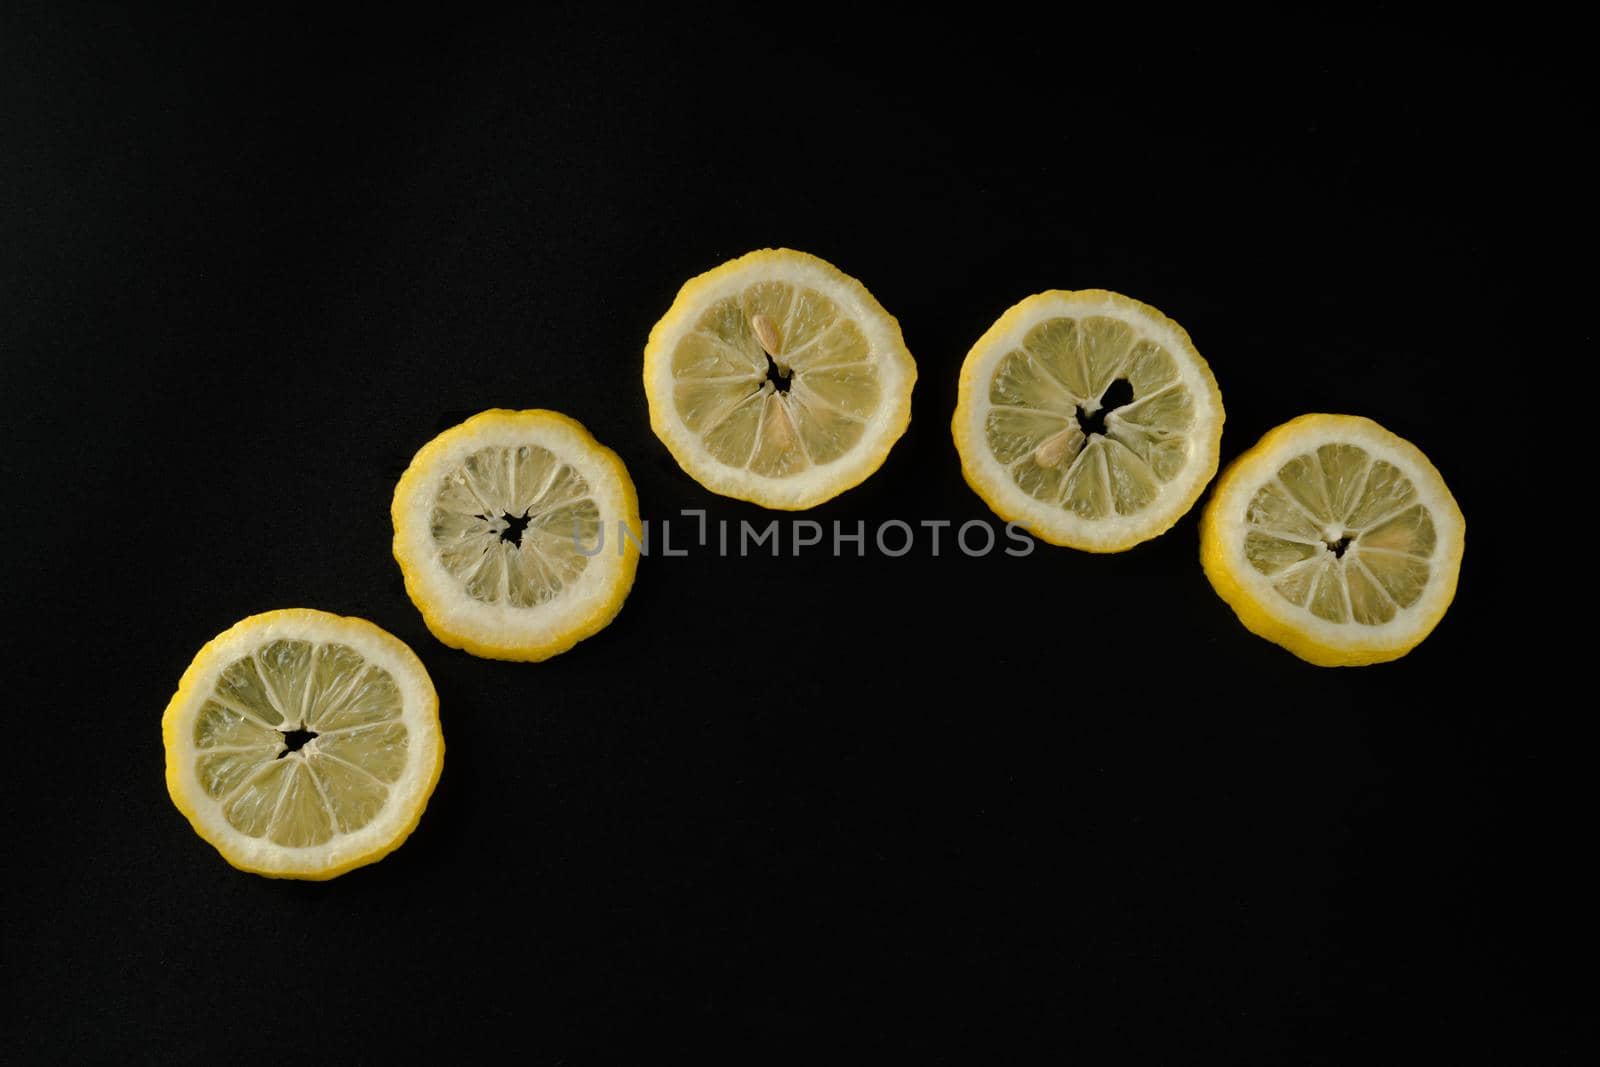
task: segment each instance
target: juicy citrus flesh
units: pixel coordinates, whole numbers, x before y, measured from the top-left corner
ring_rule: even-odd
[[[762,282],[709,306],[701,315],[694,331],[683,337],[671,353],[674,410],[691,431],[701,435],[709,452],[721,462],[765,477],[784,478],[810,465],[827,463],[844,454],[861,439],[867,420],[881,398],[880,375],[863,332],[823,292],[783,282]],[[788,377],[789,390],[780,392],[769,376],[768,357],[750,325],[756,315],[765,315],[781,339],[771,359],[779,375]]]
[[[953,431],[969,483],[997,513],[1050,542],[1095,551],[1119,551],[1164,531],[1191,507],[1215,470],[1223,416],[1220,396],[1209,370],[1182,329],[1154,309],[1116,293],[1092,291],[1041,293],[1014,306],[975,344],[964,365]],[[1127,401],[1106,411],[1108,396],[1118,384],[1130,395]],[[1087,433],[1085,423],[1098,415],[1099,426]]]
[[[1253,568],[1272,579],[1274,590],[1288,602],[1332,623],[1384,624],[1417,602],[1431,575],[1436,534],[1429,511],[1415,500],[1414,486],[1398,469],[1352,444],[1329,444],[1292,458],[1252,498],[1246,519],[1251,527],[1244,551]]]
[[[420,449],[397,486],[392,509],[395,531],[394,550],[411,596],[434,635],[447,644],[489,658],[535,661],[560,653],[603,628],[619,612],[634,579],[642,532],[635,489],[623,463],[576,422],[560,413],[534,409],[527,411],[488,410],[441,434]]]
[[[1371,421],[1350,416],[1306,416],[1274,431],[1238,460],[1221,482],[1202,525],[1204,563],[1214,584],[1249,627],[1313,662],[1330,665],[1370,663],[1399,657],[1419,643],[1442,617],[1455,588],[1463,546],[1464,522],[1440,475],[1416,448]]]
[[[368,623],[306,610],[273,612],[244,620],[204,648],[191,665],[164,718],[170,793],[198,831],[237,867],[282,877],[325,878],[376,859],[400,843],[416,824],[439,772],[443,748],[438,728],[436,696],[419,662],[401,642]]]
[[[534,444],[479,448],[445,473],[436,493],[430,531],[445,569],[458,579],[469,596],[484,603],[531,607],[552,601],[580,577],[590,561],[581,548],[596,542],[602,517],[585,478],[548,449]]]
[[[916,370],[895,322],[859,283],[818,258],[790,250],[767,250],[742,257],[688,282],[652,334],[646,353],[645,382],[655,430],[688,473],[712,490],[775,508],[805,508],[852,487],[876,469],[909,420],[909,397]]]
[[[1188,462],[1187,434],[1194,424],[1194,398],[1179,378],[1172,354],[1153,341],[1136,339],[1130,327],[1120,320],[1093,315],[1081,318],[1051,317],[1032,328],[1019,347],[1004,356],[990,385],[985,437],[994,456],[1007,466],[1013,482],[1028,495],[1092,520],[1142,511]],[[1104,432],[1085,436],[1076,417],[1080,407],[1090,414],[1100,411],[1107,389],[1121,376],[1133,386],[1134,402],[1107,413]]]
[[[279,639],[227,665],[202,707],[194,725],[195,769],[209,797],[221,803],[225,819],[240,833],[292,848],[323,844],[336,833],[350,833],[366,826],[388,798],[388,790],[404,769],[408,732],[400,717],[402,699],[391,675],[344,644]],[[288,751],[283,731],[313,731],[317,737],[297,751]]]

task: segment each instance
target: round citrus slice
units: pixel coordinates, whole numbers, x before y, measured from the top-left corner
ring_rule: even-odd
[[[248,617],[206,644],[188,667],[163,717],[167,785],[173,801],[199,834],[236,868],[273,877],[324,880],[379,859],[398,847],[417,825],[440,774],[444,751],[435,690],[423,665],[404,643],[366,620],[292,608]]]
[[[966,480],[996,514],[1050,543],[1096,552],[1120,552],[1167,530],[1191,508],[1216,470],[1224,414],[1219,390],[1208,365],[1179,325],[1142,302],[1105,290],[1057,291],[1030,296],[1008,310],[972,347],[962,367],[952,430]]]
[[[1367,418],[1312,413],[1277,427],[1229,466],[1201,518],[1201,560],[1210,582],[1249,630],[1320,666],[1358,665],[1397,659],[1421,642],[1436,626],[1453,599],[1464,548],[1464,518],[1438,471],[1418,448]]]
[[[818,257],[787,249],[755,251],[688,281],[650,335],[644,358],[644,383],[653,429],[688,475],[713,492],[776,509],[798,510],[815,506],[859,484],[878,469],[908,424],[916,368],[897,323],[859,282]]]
[[[408,593],[433,634],[445,644],[483,657],[537,662],[566,650],[605,627],[620,610],[635,578],[642,532],[635,489],[621,458],[597,442],[579,423],[557,412],[490,410],[442,433],[420,449],[397,485],[393,500],[394,550]]]

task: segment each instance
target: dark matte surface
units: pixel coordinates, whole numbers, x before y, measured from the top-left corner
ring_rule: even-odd
[[[471,1034],[545,1061],[580,1063],[639,1038],[664,1051],[734,1040],[752,1063],[816,1042],[840,1057],[907,1047],[934,1061],[995,1062],[997,1045],[1034,1044],[1103,1061],[1392,1062],[1438,1052],[1570,1056],[1568,1000],[1550,969],[1568,929],[1576,786],[1556,756],[1567,743],[1527,696],[1513,552],[1542,551],[1512,510],[1527,464],[1500,439],[1517,393],[1485,400],[1484,361],[1527,333],[1498,294],[1527,264],[1504,251],[1529,205],[1518,161],[1485,146],[1538,139],[1529,117],[1561,96],[1504,48],[1244,48],[1090,46],[1076,27],[806,26],[794,10],[637,27],[623,18],[354,27],[63,12],[44,5],[0,17],[0,429],[11,702],[4,1040],[14,1058],[258,1059],[293,1052],[340,1059],[458,1050]],[[1316,671],[1241,630],[1200,573],[1195,513],[1159,540],[1110,559],[1043,547],[1028,556],[852,558],[648,558],[619,620],[574,651],[539,667],[482,662],[434,642],[406,597],[389,549],[388,496],[410,454],[435,432],[484,407],[557,407],[627,460],[648,518],[697,507],[731,523],[765,514],[695,486],[649,432],[639,374],[642,343],[684,278],[767,244],[810,249],[862,279],[901,322],[920,369],[911,428],[876,477],[810,515],[822,523],[986,519],[961,479],[947,426],[964,351],[1006,306],[1040,288],[1109,287],[1151,302],[1189,328],[1226,397],[1225,461],[1289,416],[1316,410],[1368,414],[1423,447],[1447,477],[1470,522],[1459,596],[1437,633],[1402,663],[1355,671]],[[193,834],[164,793],[158,717],[184,666],[204,641],[247,613],[304,605],[368,617],[414,646],[436,679],[450,752],[419,832],[389,860],[323,886],[236,874]]]

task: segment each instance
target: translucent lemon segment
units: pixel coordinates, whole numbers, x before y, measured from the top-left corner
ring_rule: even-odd
[[[389,795],[389,786],[371,771],[357,765],[319,754],[312,754],[307,763],[314,774],[341,833],[351,833],[367,825],[380,811]]]
[[[301,848],[321,844],[329,840],[335,831],[333,818],[310,769],[308,762],[302,759],[290,763],[282,794],[268,832],[270,838],[277,844],[292,848]]]
[[[390,721],[333,732],[315,739],[316,753],[362,770],[380,782],[394,783],[404,768],[409,737],[403,724]]]
[[[223,750],[203,753],[196,760],[196,770],[206,794],[214,800],[221,800],[235,795],[243,784],[258,773],[282,748],[275,736],[270,744],[252,748]]]

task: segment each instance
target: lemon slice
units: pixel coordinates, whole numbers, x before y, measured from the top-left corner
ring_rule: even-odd
[[[1315,414],[1302,416],[1269,432],[1225,471],[1202,518],[1201,559],[1209,580],[1247,628],[1319,666],[1357,665],[1397,659],[1432,632],[1453,599],[1464,548],[1464,518],[1438,471],[1416,447],[1365,417]]]
[[[963,363],[952,430],[966,480],[996,514],[1048,542],[1096,552],[1119,552],[1166,531],[1190,509],[1216,470],[1224,414],[1220,393],[1210,370],[1182,328],[1150,306],[1110,291],[1051,291],[1028,297],[1007,311],[974,345]]]
[[[916,369],[897,324],[860,282],[817,257],[787,249],[755,251],[688,281],[652,332],[645,351],[644,382],[653,429],[688,475],[711,491],[772,508],[794,510],[816,506],[861,482],[879,468],[908,424]]]
[[[620,610],[634,580],[642,534],[635,488],[620,457],[600,444],[577,422],[557,412],[490,410],[445,431],[420,449],[397,485],[393,500],[394,550],[408,593],[433,634],[447,645],[489,658],[537,662],[559,653],[605,627]]]
[[[371,623],[312,610],[289,609],[247,617],[205,645],[187,669],[163,717],[167,785],[173,801],[200,835],[236,868],[274,877],[323,880],[378,860],[397,848],[417,825],[441,771],[444,751],[435,690],[422,664],[404,643]]]

